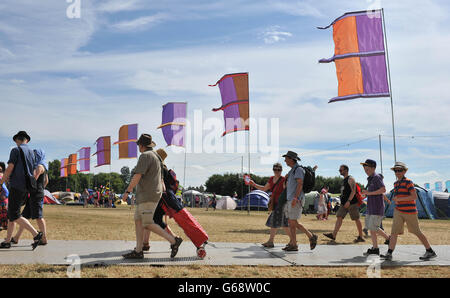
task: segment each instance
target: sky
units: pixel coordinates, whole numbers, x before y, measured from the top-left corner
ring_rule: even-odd
[[[318,165],[317,175],[329,177],[338,176],[339,165],[346,164],[358,182],[366,184],[366,176],[360,163],[369,158],[377,161],[379,173],[382,165],[386,185],[391,188],[395,178],[390,168],[394,163],[390,98],[360,99],[329,104],[327,100],[338,95],[335,63],[319,64],[318,59],[331,57],[334,52],[332,29],[318,31],[317,26],[326,26],[345,12],[384,8],[393,101],[397,160],[405,162],[409,167],[407,176],[419,185],[450,180],[450,110],[448,86],[450,79],[450,33],[449,26],[450,4],[444,0],[380,1],[354,0],[328,1],[218,0],[157,0],[90,0],[5,0],[0,2],[0,160],[6,162],[13,145],[12,136],[20,130],[26,130],[32,138],[30,147],[44,149],[48,161],[64,158],[88,145],[95,152],[94,142],[101,136],[111,136],[112,142],[117,141],[120,125],[138,123],[139,133],[151,133],[158,148],[162,147],[169,153],[165,163],[176,171],[179,179],[188,186],[201,186],[211,174],[247,171],[249,164],[247,146],[250,137],[250,172],[263,176],[272,175],[272,163],[282,162],[284,175],[288,170],[281,156],[289,150],[297,152],[305,165]],[[209,87],[226,73],[249,72],[250,114],[254,121],[249,132],[239,132],[220,137],[223,130],[223,112],[211,112],[222,104],[218,87]],[[160,130],[162,105],[175,101],[188,102],[188,139],[190,144],[185,155],[183,148],[167,147]],[[96,157],[91,158],[91,173],[118,171],[124,166],[134,167],[137,159],[119,160],[117,146],[112,145],[112,165],[95,168]]]

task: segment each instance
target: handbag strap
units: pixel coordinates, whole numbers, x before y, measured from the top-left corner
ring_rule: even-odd
[[[281,175],[280,177],[277,181],[273,186],[271,190],[272,194],[275,188],[282,179]],[[273,179],[272,180],[273,182]]]
[[[20,155],[22,160],[24,172],[25,177],[27,177],[28,170],[26,165],[26,161],[23,150],[22,149],[19,145],[18,147],[19,151],[20,151]]]

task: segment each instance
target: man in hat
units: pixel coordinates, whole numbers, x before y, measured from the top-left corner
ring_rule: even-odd
[[[9,221],[8,226],[7,236],[4,242],[0,243],[0,248],[7,249],[11,247],[11,240],[16,224],[16,223],[28,230],[33,236],[34,241],[32,245],[33,251],[42,242],[43,233],[38,231],[31,225],[29,221],[22,216],[20,211],[21,207],[25,202],[29,193],[29,180],[33,175],[35,160],[34,152],[27,145],[31,138],[25,131],[20,131],[13,137],[13,141],[18,145],[11,150],[7,168],[0,182],[0,185],[9,179],[10,191],[8,205],[8,217]]]
[[[367,228],[370,232],[373,246],[364,253],[365,256],[374,255],[379,255],[379,251],[377,239],[377,235],[384,233],[382,229],[380,229],[382,220],[384,215],[384,201],[383,196],[386,191],[382,176],[375,172],[377,164],[375,160],[367,159],[365,162],[361,163],[368,178],[367,190],[362,190],[361,193],[367,197],[367,209],[366,220]]]
[[[303,191],[303,183],[305,172],[303,168],[298,163],[300,160],[297,153],[289,150],[284,156],[286,164],[292,169],[288,172],[286,187],[287,203],[285,204],[284,211],[288,221],[290,232],[290,241],[286,247],[282,250],[289,251],[298,251],[298,247],[296,237],[296,230],[297,228],[306,234],[309,239],[311,251],[316,246],[318,237],[305,228],[302,224],[298,223],[302,212],[303,205],[305,201],[305,195]]]
[[[155,211],[164,189],[164,185],[162,177],[161,161],[159,156],[152,150],[156,145],[152,140],[151,134],[142,134],[136,143],[139,147],[140,155],[137,165],[133,171],[134,174],[128,187],[122,197],[125,198],[131,193],[134,187],[137,187],[136,192],[136,207],[134,216],[136,232],[136,248],[129,253],[122,256],[127,259],[143,259],[143,245],[144,229],[147,229],[161,236],[171,243],[171,258],[174,258],[183,239],[170,235],[154,222],[153,218]]]
[[[383,258],[387,260],[392,260],[392,254],[396,246],[398,235],[404,233],[404,224],[406,223],[409,232],[417,236],[424,246],[426,250],[425,254],[419,259],[424,260],[428,260],[437,256],[431,247],[425,235],[421,231],[419,227],[418,216],[418,211],[416,206],[417,194],[413,182],[405,176],[408,169],[405,163],[401,162],[396,162],[394,166],[390,169],[394,171],[397,180],[394,184],[393,200],[395,203],[391,236],[388,250],[386,254],[381,256]]]

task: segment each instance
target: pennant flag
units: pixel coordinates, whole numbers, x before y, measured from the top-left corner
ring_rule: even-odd
[[[185,132],[187,108],[187,103],[183,102],[171,102],[163,105],[162,120],[162,124],[156,128],[162,128],[162,132],[165,140],[168,146],[172,145],[176,146],[185,147]]]
[[[335,62],[338,82],[338,97],[332,98],[329,102],[348,100],[356,98],[389,97],[390,95],[386,64],[382,14],[380,10],[371,10],[369,11],[349,12],[336,19],[333,23],[326,27],[318,27],[318,29],[326,29],[333,25],[333,37],[335,45],[335,52],[334,56],[328,59],[321,59],[318,63],[324,63]]]
[[[97,151],[92,155],[97,155],[97,163],[96,167],[97,167],[110,164],[111,154],[111,145],[110,136],[102,136],[104,137],[99,137],[96,141],[97,147]]]
[[[425,183],[424,186],[425,189],[429,190],[430,188],[430,183]]]
[[[450,180],[447,180],[445,184],[446,186],[446,190],[449,191],[450,191]]]
[[[440,182],[435,182],[435,191],[443,191],[442,187],[443,189],[443,186],[442,181],[438,181]]]
[[[74,154],[70,154],[68,158],[67,170],[67,174],[70,175],[75,175],[77,171],[77,155],[76,153]]]
[[[113,145],[119,144],[119,159],[133,158],[137,158],[137,143],[136,145],[138,130],[138,124],[132,124],[128,125],[124,125],[120,127],[119,132],[119,140]]]
[[[248,73],[237,73],[233,74],[226,74],[214,85],[208,85],[213,86],[219,85],[222,101],[222,106],[212,110],[215,111],[224,110],[225,130],[222,136],[226,135],[227,133],[244,130],[249,130],[249,96]]]
[[[83,147],[78,151],[79,153],[79,157],[77,161],[78,161],[80,165],[80,169],[79,172],[89,172],[90,170],[90,147]]]
[[[60,175],[60,177],[67,177],[68,175],[67,167],[68,165],[68,158],[65,158],[61,160]]]

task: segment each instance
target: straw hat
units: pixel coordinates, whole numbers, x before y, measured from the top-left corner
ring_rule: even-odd
[[[156,153],[160,156],[163,161],[166,159],[167,155],[166,151],[164,149],[160,148],[156,150]]]

